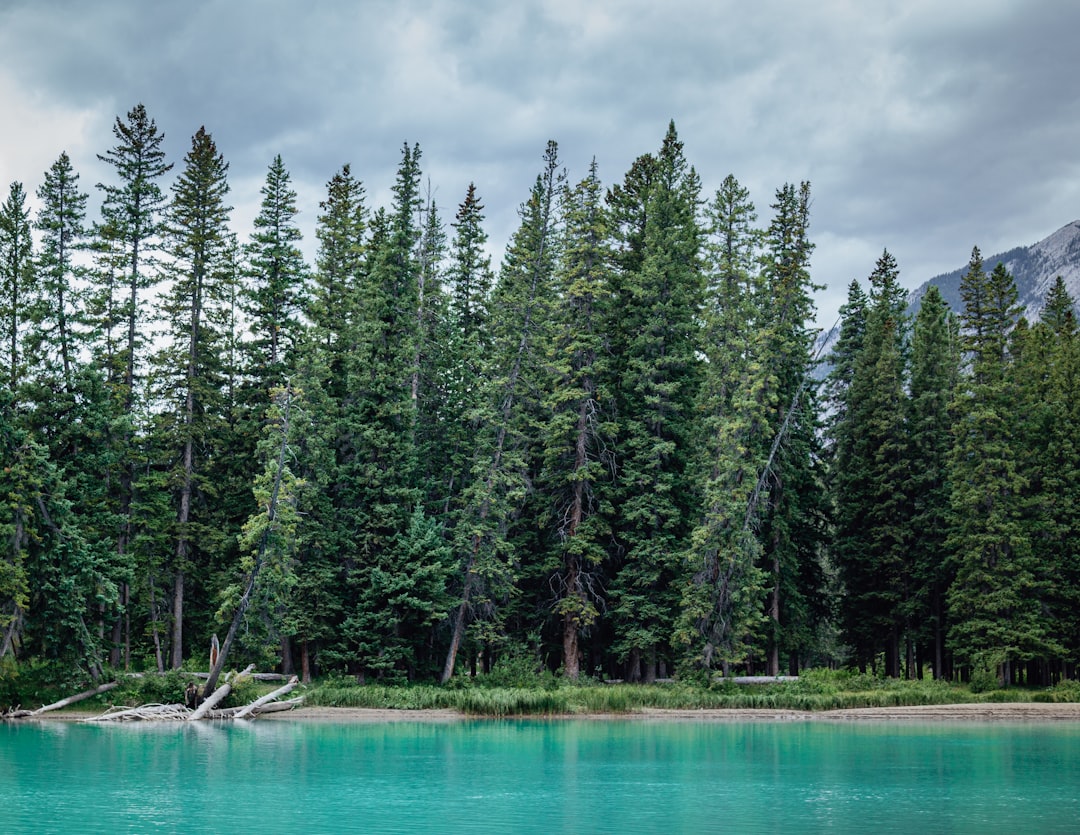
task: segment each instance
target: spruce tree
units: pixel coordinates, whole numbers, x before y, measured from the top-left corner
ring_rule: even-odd
[[[379,652],[380,640],[393,634],[396,622],[380,601],[375,577],[381,572],[395,577],[406,569],[401,560],[405,532],[419,496],[416,436],[417,421],[419,321],[417,244],[421,233],[417,226],[420,176],[420,148],[405,146],[395,182],[393,212],[376,214],[364,278],[356,348],[345,357],[347,388],[340,412],[341,464],[339,471],[339,507],[353,538],[347,550],[351,601],[342,629],[342,655],[361,674],[383,674],[406,661],[401,656],[391,661]]]
[[[596,622],[602,602],[600,569],[609,539],[611,451],[615,429],[611,380],[606,367],[608,348],[606,325],[611,319],[608,304],[609,255],[602,188],[594,159],[587,177],[569,192],[565,214],[566,232],[557,282],[558,304],[553,312],[556,329],[549,360],[554,380],[549,396],[548,421],[543,427],[544,461],[542,478],[547,520],[555,535],[548,587],[555,590],[554,610],[560,622],[564,675],[575,680],[581,672],[581,639]]]
[[[33,272],[33,243],[30,224],[30,211],[26,204],[26,195],[20,182],[12,182],[8,195],[0,209],[0,334],[2,338],[3,373],[9,387],[13,390],[25,374],[25,358],[21,350],[30,312],[28,308]]]
[[[178,669],[183,660],[184,607],[189,577],[197,579],[223,533],[210,523],[206,501],[214,496],[215,486],[208,478],[208,463],[214,460],[223,413],[223,371],[221,357],[236,274],[236,244],[228,225],[231,207],[226,204],[228,166],[205,127],[195,132],[184,169],[173,186],[166,231],[171,264],[171,288],[164,298],[162,313],[168,328],[168,344],[155,359],[159,396],[167,409],[161,420],[172,451],[171,482],[174,487],[175,517],[172,566],[173,576],[171,666]]]
[[[687,163],[673,123],[654,162],[639,164],[640,170],[652,169],[653,177],[644,196],[644,208],[634,211],[645,217],[640,263],[633,271],[623,268],[615,284],[628,296],[629,305],[617,312],[626,350],[620,358],[617,473],[618,489],[613,523],[617,544],[617,567],[610,585],[611,623],[615,633],[614,653],[626,666],[628,679],[652,681],[671,658],[669,646],[680,605],[685,570],[678,557],[695,515],[687,470],[694,402],[700,380],[700,365],[697,354],[703,287],[699,258],[701,235],[698,218],[700,184],[695,171]],[[617,256],[616,264],[635,267],[632,248],[637,243],[631,236]]]
[[[74,258],[83,247],[86,234],[84,225],[87,195],[78,190],[78,174],[73,171],[68,154],[63,153],[46,173],[44,182],[37,194],[42,204],[35,225],[41,235],[41,245],[36,266],[36,297],[32,305],[31,331],[26,348],[27,353],[37,358],[38,375],[58,379],[60,391],[69,397],[74,383],[75,365],[84,334],[80,326],[82,307],[78,285],[81,271]]]
[[[950,464],[953,523],[947,545],[957,557],[957,575],[949,594],[951,627],[949,642],[958,660],[976,675],[996,675],[1001,684],[1011,683],[1014,662],[1060,652],[1046,630],[1039,608],[1032,605],[1032,591],[1038,575],[1029,533],[1023,523],[1023,496],[1029,484],[1018,464],[1013,418],[1017,395],[1010,372],[1009,333],[1017,317],[1017,291],[1011,276],[1000,263],[987,275],[977,247],[960,287],[964,303],[962,341],[971,369],[961,386],[954,426],[954,442]]]
[[[854,649],[857,662],[862,669],[880,652],[885,652],[885,674],[898,678],[901,672],[901,646],[905,626],[904,609],[911,580],[906,558],[906,520],[909,513],[904,488],[908,475],[904,406],[905,365],[903,360],[905,339],[904,304],[895,260],[887,251],[880,257],[870,278],[871,292],[862,347],[855,359],[845,400],[843,422],[836,425],[839,452],[834,483],[836,507],[834,550],[845,592],[843,625],[847,639]]]
[[[764,638],[767,673],[779,674],[781,650],[789,652],[789,667],[795,668],[827,614],[820,552],[825,536],[826,512],[823,489],[822,452],[816,422],[816,385],[812,382],[813,308],[809,262],[814,246],[809,237],[810,186],[805,182],[798,187],[788,183],[777,191],[773,218],[766,232],[762,264],[763,298],[759,299],[767,342],[761,396],[768,405],[769,427],[759,439],[770,446],[759,482],[762,488],[751,498],[763,549],[761,566],[767,575],[766,628]]]
[[[931,285],[923,297],[913,328],[910,391],[907,408],[907,419],[909,476],[904,489],[911,502],[908,546],[913,577],[906,615],[932,662],[934,678],[949,678],[951,671],[950,660],[945,651],[945,639],[948,629],[946,600],[955,572],[955,564],[945,543],[949,524],[949,503],[948,458],[951,445],[951,409],[959,374],[958,334],[955,319],[936,286]]]
[[[705,245],[707,286],[702,347],[707,362],[698,398],[693,469],[695,488],[700,493],[701,512],[689,539],[687,558],[692,576],[684,594],[683,613],[677,634],[694,664],[709,669],[719,662],[727,675],[733,664],[744,662],[761,618],[760,600],[764,578],[757,564],[761,548],[747,514],[758,473],[764,464],[763,447],[757,440],[767,429],[767,412],[759,396],[765,345],[758,300],[761,294],[760,275],[756,265],[762,234],[755,226],[757,215],[748,191],[729,174],[707,208],[708,234]]]
[[[103,193],[102,222],[99,231],[101,249],[110,254],[109,269],[98,276],[97,292],[109,295],[98,304],[122,322],[126,332],[122,347],[115,356],[118,367],[116,378],[123,391],[122,398],[126,412],[131,413],[136,379],[145,332],[144,306],[145,294],[158,282],[157,270],[153,255],[160,245],[160,229],[166,198],[159,180],[172,169],[172,164],[166,163],[162,145],[164,137],[141,103],[127,113],[125,122],[117,117],[113,129],[117,144],[98,159],[114,168],[118,184],[97,184]],[[120,290],[114,270],[126,281],[126,297],[122,301],[112,297]]]
[[[451,635],[441,678],[444,684],[453,676],[457,657],[471,619],[490,637],[497,633],[500,608],[513,589],[517,571],[513,545],[507,535],[512,515],[520,506],[528,493],[529,445],[533,437],[532,418],[541,410],[535,399],[544,373],[542,363],[550,322],[551,287],[558,254],[559,222],[558,199],[564,185],[559,167],[557,143],[549,141],[544,156],[544,167],[520,212],[521,222],[509,244],[492,298],[492,357],[476,412],[472,464],[462,496],[462,509],[452,537],[457,574],[452,587],[455,602],[451,615]]]
[[[300,339],[300,316],[306,305],[306,267],[299,246],[302,236],[297,224],[296,195],[281,156],[277,154],[271,163],[261,192],[262,198],[260,211],[254,222],[255,229],[244,252],[247,262],[244,307],[253,337],[249,349],[252,353],[251,372],[258,387],[265,390],[283,383],[288,358]]]

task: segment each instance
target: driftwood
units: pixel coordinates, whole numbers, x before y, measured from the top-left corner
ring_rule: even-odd
[[[99,716],[87,718],[80,721],[87,722],[111,722],[136,721],[140,720],[149,721],[186,720],[191,711],[183,704],[148,704],[133,708],[111,708]]]
[[[181,704],[148,704],[133,708],[114,708],[98,716],[85,718],[79,721],[87,723],[143,721],[176,721],[185,722],[190,720],[194,711]],[[289,700],[266,703],[253,710],[248,716],[254,718],[266,713],[279,712],[293,709],[303,703],[303,696]],[[204,718],[214,720],[236,719],[241,711],[250,706],[210,710]]]
[[[239,719],[256,718],[262,714],[286,711],[294,709],[303,703],[304,698],[302,696],[283,701],[275,701],[263,704],[246,714],[241,715],[243,711],[248,710],[251,706],[228,708],[214,711],[207,717],[213,719]]]
[[[252,672],[247,677],[256,681],[262,681],[266,682],[273,681],[286,681],[291,680],[292,676],[280,673],[260,673]],[[188,674],[200,679],[208,679],[211,673],[207,672],[196,672]]]
[[[218,704],[226,698],[232,690],[233,683],[252,672],[254,668],[254,664],[249,664],[240,674],[230,677],[219,687],[188,717],[188,721],[196,721],[206,717],[209,712]]]
[[[113,681],[65,698],[51,704],[40,707],[34,710],[27,710],[15,709],[0,715],[0,718],[7,719],[30,718],[48,712],[59,709],[109,691],[119,686],[119,681]]]
[[[243,708],[236,714],[234,718],[244,718],[254,712],[259,708],[268,703],[274,701],[280,697],[289,693],[299,685],[299,679],[294,675],[289,683],[282,687],[256,700]]]

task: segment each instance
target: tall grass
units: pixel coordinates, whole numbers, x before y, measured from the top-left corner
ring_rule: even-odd
[[[308,705],[394,709],[448,709],[474,716],[544,716],[590,714],[628,714],[649,710],[754,709],[820,711],[848,708],[891,707],[997,701],[1080,701],[1080,686],[1064,686],[1036,692],[1019,689],[974,694],[965,686],[937,681],[901,681],[825,671],[810,671],[797,681],[754,685],[723,684],[706,686],[678,682],[652,685],[577,683],[546,679],[533,686],[493,686],[465,681],[445,688],[432,685],[391,686],[358,685],[346,680],[327,681],[312,688],[305,699]]]

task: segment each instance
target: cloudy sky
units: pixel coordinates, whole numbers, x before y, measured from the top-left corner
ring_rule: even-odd
[[[594,155],[606,184],[618,181],[638,154],[656,150],[672,118],[709,196],[730,172],[749,188],[764,221],[777,186],[806,179],[812,183],[813,275],[828,288],[818,295],[819,323],[831,325],[850,279],[867,276],[884,247],[897,257],[907,287],[966,263],[973,244],[988,254],[1039,240],[1080,215],[1080,3],[1070,0],[626,0],[117,0],[0,0],[0,189],[19,179],[33,193],[59,152],[67,150],[86,190],[111,175],[95,157],[113,144],[113,120],[141,101],[163,131],[170,159],[179,163],[199,125],[206,125],[229,163],[236,230],[247,239],[268,163],[280,152],[298,190],[308,253],[324,184],[345,161],[365,183],[371,205],[386,204],[403,143],[420,143],[425,176],[448,223],[472,180],[485,203],[493,251],[502,254],[549,139],[556,139],[571,180],[581,179]]]

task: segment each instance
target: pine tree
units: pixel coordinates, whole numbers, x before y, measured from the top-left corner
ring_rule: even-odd
[[[693,576],[684,593],[683,612],[677,635],[694,664],[709,669],[718,661],[728,675],[732,664],[744,662],[759,623],[763,576],[756,563],[761,549],[746,513],[764,457],[762,445],[755,440],[766,430],[767,413],[759,397],[764,345],[757,299],[761,296],[760,275],[756,266],[762,234],[755,227],[757,216],[748,191],[729,174],[707,208],[708,236],[705,244],[707,288],[702,349],[707,361],[698,398],[693,469],[695,488],[700,494],[701,513],[689,538],[687,558]]]
[[[954,427],[954,444],[950,464],[953,522],[947,545],[957,557],[957,576],[948,595],[951,621],[950,644],[959,661],[979,675],[996,674],[1001,684],[1011,683],[1014,661],[1059,654],[1060,649],[1046,633],[1039,608],[1033,605],[1032,589],[1038,575],[1031,542],[1022,520],[1022,498],[1029,484],[1018,466],[1013,417],[1016,395],[1009,370],[1008,335],[1017,318],[1017,293],[1012,277],[1001,263],[987,276],[977,247],[960,287],[964,302],[962,344],[970,361],[970,375],[962,382]]]
[[[602,189],[594,159],[587,176],[569,194],[566,209],[566,229],[562,260],[557,276],[559,302],[554,312],[556,331],[549,360],[554,378],[548,409],[550,419],[542,429],[544,448],[543,488],[549,507],[547,516],[556,536],[548,586],[556,591],[555,613],[561,621],[563,668],[566,678],[577,679],[581,668],[580,639],[599,618],[601,576],[599,571],[610,535],[608,526],[614,417],[610,375],[606,371],[607,347],[609,253]]]
[[[38,374],[46,386],[53,377],[58,379],[60,391],[70,396],[73,385],[78,352],[83,335],[79,327],[82,308],[77,285],[81,271],[73,258],[84,245],[86,234],[84,225],[87,195],[78,190],[78,174],[73,171],[68,154],[63,153],[46,173],[44,183],[37,193],[42,205],[35,224],[42,237],[36,268],[36,298],[32,306],[31,333],[26,346],[27,354],[37,357]]]
[[[104,194],[102,209],[103,224],[98,229],[102,251],[109,253],[108,269],[98,276],[97,292],[108,297],[98,301],[99,307],[110,312],[107,321],[110,328],[113,321],[122,322],[127,333],[122,346],[114,358],[119,367],[116,378],[123,391],[122,399],[127,413],[131,412],[144,334],[143,303],[144,295],[158,281],[153,254],[160,246],[160,227],[166,198],[158,181],[173,168],[166,162],[162,145],[164,137],[141,103],[128,112],[125,122],[117,117],[113,129],[117,144],[98,159],[114,168],[119,185],[97,184]],[[127,297],[123,302],[113,297],[119,290],[118,273],[126,283]]]
[[[462,511],[453,534],[454,557],[457,562],[450,642],[440,681],[450,681],[469,621],[480,614],[479,624],[490,638],[497,627],[499,608],[513,589],[516,571],[513,547],[507,535],[512,513],[520,507],[528,491],[528,446],[532,436],[530,414],[535,415],[539,404],[528,401],[535,397],[543,371],[541,363],[550,319],[551,287],[558,254],[558,199],[563,187],[556,142],[549,141],[544,156],[544,170],[536,179],[528,200],[520,209],[521,223],[509,244],[491,304],[493,344],[486,382],[475,417],[476,432],[470,472],[462,496]]]
[[[614,652],[627,666],[627,679],[653,681],[660,665],[671,659],[668,648],[678,611],[684,568],[677,559],[695,514],[686,470],[693,408],[700,377],[697,355],[703,288],[699,259],[701,233],[697,219],[700,185],[696,174],[686,161],[673,123],[653,164],[642,163],[636,168],[653,172],[640,213],[645,219],[639,268],[632,272],[623,268],[616,283],[631,303],[616,314],[626,342],[619,369],[618,492],[614,524],[618,544],[618,565],[610,586],[611,620],[615,635]],[[615,259],[617,264],[633,266],[633,237]]]
[[[908,507],[904,487],[909,473],[904,422],[905,346],[904,303],[895,260],[887,251],[880,257],[870,278],[871,292],[862,347],[856,356],[845,400],[843,422],[837,424],[839,457],[834,483],[837,509],[834,549],[844,588],[844,629],[861,669],[884,650],[886,675],[900,676],[901,646],[905,624],[903,615],[911,580],[906,560]]]
[[[811,379],[813,332],[809,323],[813,320],[809,260],[814,246],[809,239],[810,186],[804,182],[797,188],[789,183],[777,191],[773,218],[766,232],[763,258],[764,298],[759,301],[767,342],[762,398],[768,407],[769,429],[761,438],[771,445],[759,482],[764,489],[751,499],[763,549],[761,565],[766,574],[768,628],[764,637],[768,674],[778,675],[781,649],[789,652],[789,666],[796,667],[800,653],[805,653],[819,623],[827,616],[820,552],[824,540],[826,515],[823,492],[822,455],[816,423],[816,388]]]
[[[945,651],[944,640],[948,630],[946,600],[955,572],[955,565],[945,544],[949,523],[949,505],[948,457],[951,444],[951,417],[949,412],[955,393],[959,372],[958,334],[955,321],[937,287],[931,284],[923,298],[913,328],[910,394],[907,410],[909,476],[904,489],[911,501],[908,547],[913,574],[912,595],[908,603],[907,616],[910,623],[915,624],[921,643],[929,650],[935,678],[950,678],[951,665]]]
[[[169,344],[156,359],[160,397],[169,410],[162,420],[175,456],[171,481],[175,486],[176,516],[173,549],[173,588],[171,666],[178,669],[183,659],[184,604],[188,580],[213,549],[216,536],[223,534],[208,523],[204,501],[214,493],[214,485],[207,480],[207,461],[212,460],[223,413],[221,351],[236,270],[235,258],[236,246],[228,225],[231,208],[226,203],[228,166],[205,127],[198,130],[184,159],[185,167],[172,189],[173,195],[168,214],[167,237],[172,266],[172,285],[163,302],[163,313],[168,326]]]
[[[26,196],[21,183],[13,182],[9,189],[8,197],[0,208],[0,329],[3,335],[0,350],[4,352],[3,372],[12,391],[25,374],[25,358],[21,350],[30,313],[28,309],[31,283],[33,279],[33,243],[30,224],[30,211],[26,204]]]
[[[296,192],[291,188],[289,174],[278,154],[270,164],[265,183],[261,190],[262,199],[260,211],[254,222],[255,229],[245,250],[247,263],[245,297],[245,310],[254,339],[249,347],[252,352],[251,370],[257,386],[264,390],[282,384],[288,359],[300,338],[300,315],[306,305],[306,267],[299,246],[302,236],[297,224]]]

